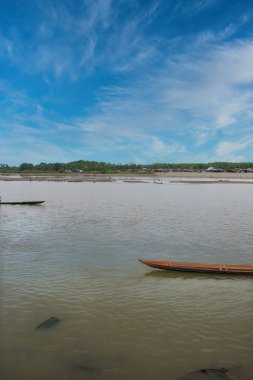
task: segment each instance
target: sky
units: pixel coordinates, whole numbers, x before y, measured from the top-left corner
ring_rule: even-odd
[[[253,162],[253,0],[35,0],[0,0],[0,163],[19,165],[24,162],[36,164],[42,162],[66,162],[80,160],[146,164],[157,162],[211,162],[218,161]]]

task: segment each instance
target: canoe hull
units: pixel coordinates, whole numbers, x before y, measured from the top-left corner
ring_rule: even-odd
[[[203,273],[226,274],[249,275],[253,275],[253,266],[249,265],[235,265],[213,264],[196,263],[178,262],[156,261],[139,259],[140,262],[153,268],[167,270],[185,272]]]
[[[36,205],[44,203],[46,201],[19,201],[15,202],[0,202],[0,205]]]

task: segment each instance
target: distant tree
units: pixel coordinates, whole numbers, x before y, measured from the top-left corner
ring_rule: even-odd
[[[116,164],[104,162],[80,160],[66,163],[49,163],[41,162],[40,164],[34,165],[26,162],[17,167],[8,165],[0,162],[0,172],[27,172],[32,171],[33,173],[40,172],[50,173],[51,172],[57,172],[62,173],[66,171],[78,171],[98,173],[129,172],[140,172],[144,167],[147,172],[155,170],[156,171],[165,171],[169,170],[184,171],[190,170],[197,171],[205,170],[209,167],[212,167],[226,171],[235,171],[246,170],[253,167],[253,162],[240,162],[242,163],[222,162],[196,163],[173,163],[155,162],[151,164],[140,165],[132,162],[125,164],[120,163]]]
[[[28,171],[33,169],[33,164],[29,163],[22,163],[20,166],[20,171]]]
[[[56,171],[60,171],[61,167],[61,164],[59,163],[55,163],[51,165],[53,165],[53,170]]]

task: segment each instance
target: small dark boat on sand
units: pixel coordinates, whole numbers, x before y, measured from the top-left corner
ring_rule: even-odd
[[[44,203],[46,201],[15,201],[11,202],[0,202],[0,205],[36,205]]]
[[[187,272],[208,273],[220,274],[224,274],[253,275],[253,265],[233,265],[215,264],[195,263],[181,262],[159,261],[147,260],[139,259],[140,262],[154,268],[167,270]]]

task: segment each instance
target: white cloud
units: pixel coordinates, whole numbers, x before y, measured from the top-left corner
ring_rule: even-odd
[[[252,112],[253,94],[252,90],[253,76],[253,41],[245,41],[226,45],[212,47],[209,51],[193,52],[192,56],[184,55],[178,58],[178,60],[168,64],[167,70],[169,74],[162,73],[160,76],[159,85],[161,96],[167,104],[169,110],[176,110],[189,113],[189,119],[194,121],[194,125],[199,128],[203,121],[210,127],[215,130],[227,127],[232,128],[236,128],[236,122],[243,123],[252,117]]]
[[[153,71],[145,80],[141,79],[128,88],[121,91],[117,88],[106,89],[105,98],[101,98],[100,104],[103,116],[113,115],[117,118],[119,113],[132,112],[136,118],[136,113],[145,111],[149,120],[153,112],[157,118],[157,127],[161,119],[168,120],[165,116],[177,111],[187,111],[193,118],[207,118],[214,128],[219,128],[227,126],[235,122],[238,117],[246,117],[252,109],[253,94],[251,88],[253,80],[253,41],[247,41],[225,46],[214,47],[208,52],[203,51],[195,53],[194,57],[187,54],[176,57],[173,61],[168,61],[167,65],[161,70]]]
[[[150,138],[149,147],[148,145],[147,155],[148,155],[154,159],[155,158],[159,159],[159,160],[167,157],[171,157],[174,154],[185,153],[186,149],[183,145],[183,144],[173,142],[173,141],[164,143],[166,142],[162,141],[164,140],[154,136]]]
[[[218,156],[223,157],[228,157],[233,156],[239,152],[245,151],[248,148],[250,148],[252,153],[253,153],[253,135],[246,138],[241,139],[237,141],[223,141],[217,144],[216,148],[216,152]]]
[[[2,38],[0,43],[9,59],[30,74],[42,73],[48,86],[55,85],[54,80],[66,76],[74,81],[96,72],[96,66],[108,75],[117,74],[113,79],[117,85],[97,89],[97,103],[89,108],[89,116],[80,114],[76,118],[64,120],[60,115],[54,115],[54,121],[50,119],[43,107],[23,92],[11,90],[4,84],[0,82],[0,88],[5,94],[7,99],[0,114],[5,116],[5,124],[12,130],[17,125],[16,133],[27,138],[26,142],[34,145],[34,150],[40,144],[53,154],[54,148],[58,143],[60,151],[55,150],[55,161],[64,156],[60,144],[71,136],[71,141],[79,144],[75,152],[84,150],[86,155],[95,155],[97,151],[110,152],[127,152],[140,161],[151,160],[176,160],[204,158],[208,156],[202,149],[209,144],[209,148],[220,158],[243,157],[252,146],[243,137],[252,133],[253,107],[253,39],[227,41],[234,35],[241,24],[248,21],[249,17],[234,24],[229,24],[222,30],[214,32],[207,30],[196,35],[184,38],[176,37],[173,42],[147,37],[146,31],[160,10],[159,2],[154,2],[141,13],[136,5],[136,13],[119,25],[119,8],[114,9],[111,0],[85,1],[79,13],[74,15],[64,6],[55,7],[51,6],[42,10],[48,14],[38,25],[34,38],[29,41],[30,47],[17,31],[15,39]],[[213,0],[188,1],[185,10],[199,12],[214,4]],[[35,136],[33,127],[44,131],[44,136]],[[185,146],[191,144],[196,151],[191,155]],[[177,53],[175,40],[179,41],[181,54]],[[60,137],[58,142],[51,142],[58,132]],[[224,141],[217,145],[217,136]],[[25,46],[23,51],[17,47]],[[125,80],[127,72],[131,75]],[[187,2],[181,2],[182,8]],[[84,80],[82,89],[86,85]]]
[[[120,144],[124,145],[124,139],[143,146],[143,141],[149,141],[149,149],[140,149],[142,155],[148,157],[152,154],[168,160],[176,151],[181,157],[187,154],[180,146],[184,146],[180,136],[195,140],[195,146],[200,149],[202,144],[215,144],[217,134],[220,130],[231,139],[238,135],[243,135],[250,129],[249,124],[252,119],[253,94],[251,88],[253,77],[253,45],[252,40],[219,46],[215,46],[208,52],[202,51],[191,56],[187,54],[179,56],[174,61],[170,61],[163,70],[158,70],[146,80],[142,78],[127,88],[106,88],[99,99],[99,105],[94,115],[88,118],[80,119],[74,124],[85,133],[86,138],[97,140],[109,138]],[[217,155],[225,159],[231,155],[228,146],[233,146],[224,144],[216,148]],[[174,141],[167,145],[165,135],[170,136]],[[162,137],[152,137],[158,134]],[[245,142],[245,148],[250,146]]]

